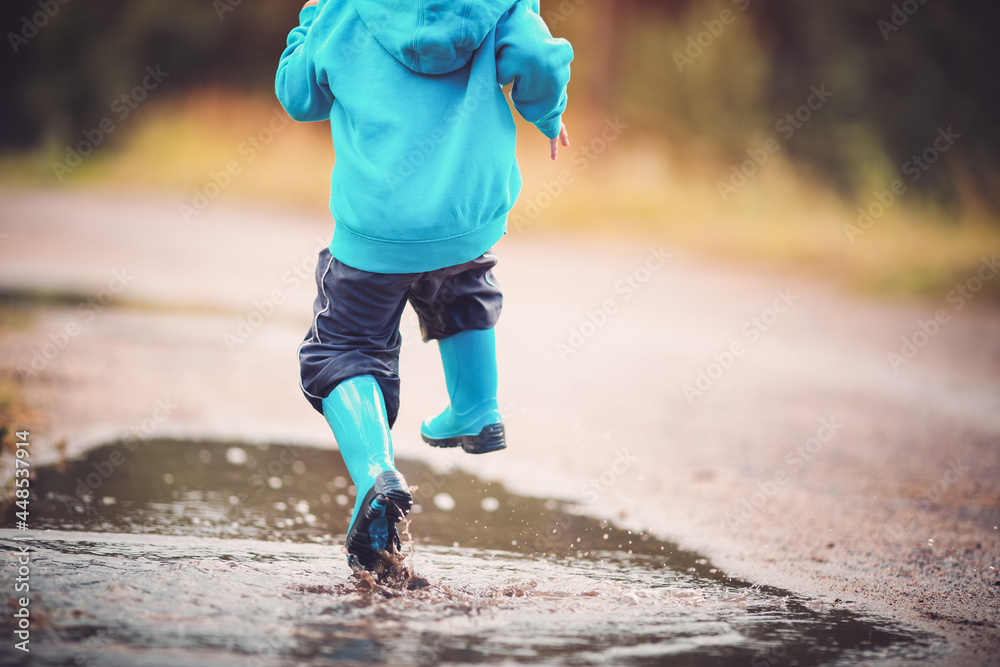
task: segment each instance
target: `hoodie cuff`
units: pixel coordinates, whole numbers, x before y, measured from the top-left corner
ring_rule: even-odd
[[[561,131],[562,125],[562,116],[561,114],[553,118],[545,121],[541,121],[535,124],[538,129],[549,139],[554,139],[558,137]]]

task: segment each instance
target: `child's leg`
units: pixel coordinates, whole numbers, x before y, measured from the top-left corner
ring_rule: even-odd
[[[314,305],[313,324],[299,348],[300,384],[305,397],[318,412],[323,413],[322,401],[341,381],[370,374],[381,387],[390,428],[394,423],[399,409],[399,355],[402,340],[399,331],[399,324],[410,286],[421,274],[376,274],[354,269],[339,262],[325,249],[320,252],[316,275],[318,293]]]
[[[419,315],[425,340],[438,339],[449,397],[449,405],[442,413],[424,422],[421,428],[422,439],[435,447],[461,447],[469,453],[487,453],[505,448],[505,433],[497,401],[497,372],[494,327],[502,306],[502,295],[492,276],[491,270],[497,258],[490,252],[472,262],[429,274],[416,285],[409,298]]]
[[[424,421],[421,427],[422,438],[430,445],[440,447],[461,447],[469,453],[482,454],[505,448],[505,434],[497,400],[497,372],[494,329],[468,330],[438,341],[450,403],[441,414]]]
[[[394,466],[391,437],[381,389],[372,376],[366,375],[343,380],[322,402],[323,413],[331,427],[349,472],[357,490],[357,497],[346,542],[348,552],[363,567],[369,568],[378,560],[377,551],[399,550],[400,543],[395,526],[409,511],[412,501],[406,482]]]
[[[398,329],[407,291],[418,275],[383,275],[356,270],[335,260],[324,249],[317,270],[318,295],[314,307],[314,323],[299,350],[301,385],[307,399],[328,420],[357,491],[357,499],[348,534],[347,545],[351,561],[369,569],[378,561],[378,552],[399,547],[395,524],[409,511],[412,501],[405,482],[394,466],[390,428],[398,412],[399,396],[398,358],[401,341]]]

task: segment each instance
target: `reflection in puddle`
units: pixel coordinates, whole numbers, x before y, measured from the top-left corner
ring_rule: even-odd
[[[440,472],[418,463],[402,461],[399,467],[416,490],[409,559],[418,577],[410,585],[373,587],[350,573],[341,545],[355,494],[337,452],[298,447],[157,441],[134,446],[108,445],[60,469],[37,468],[32,503],[32,571],[37,633],[29,656],[12,656],[10,664],[165,665],[318,665],[332,661],[407,664],[490,663],[657,665],[673,658],[687,664],[806,665],[927,658],[936,646],[936,639],[890,622],[731,580],[698,554],[573,513],[562,503],[515,496],[457,471]],[[17,532],[2,530],[0,542],[12,550]]]

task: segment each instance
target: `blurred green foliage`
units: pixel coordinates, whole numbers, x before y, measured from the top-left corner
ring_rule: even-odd
[[[821,3],[786,0],[761,1],[754,11],[757,30],[769,59],[768,104],[773,113],[782,113],[802,101],[805,86],[824,82],[839,95],[818,116],[807,141],[790,144],[791,152],[820,165],[846,185],[863,173],[875,150],[887,156],[895,173],[915,154],[921,154],[934,142],[938,129],[951,127],[963,137],[957,142],[954,167],[964,163],[983,194],[1000,207],[1000,182],[996,179],[1000,147],[1000,126],[995,122],[1000,104],[1000,78],[996,74],[1000,48],[995,32],[1000,20],[1000,4],[983,0],[872,2],[868,0],[841,0]],[[932,168],[921,179],[922,192],[947,197],[953,194],[952,171]]]
[[[900,173],[906,162],[932,145],[939,128],[951,127],[962,136],[946,157],[947,168],[931,168],[921,179],[920,192],[947,207],[966,186],[1000,210],[1000,128],[995,121],[1000,105],[1000,43],[992,33],[1000,23],[1000,3],[968,0],[840,0],[833,2],[793,0],[542,0],[542,11],[553,31],[574,41],[577,57],[571,93],[574,105],[599,115],[622,114],[635,126],[724,160],[738,161],[769,137],[777,137],[788,154],[849,194],[862,197]],[[2,74],[8,95],[0,113],[0,147],[21,149],[69,142],[110,114],[111,104],[143,80],[145,67],[158,65],[170,75],[156,95],[182,95],[192,88],[217,85],[250,90],[269,90],[286,34],[296,21],[298,0],[62,0],[7,0],[0,8],[8,44]],[[806,102],[812,88],[825,86],[834,95],[789,137],[779,134],[776,124]]]
[[[245,88],[269,88],[288,30],[295,25],[299,4],[243,0],[9,0],[0,6],[6,38],[5,57],[11,61],[2,68],[5,90],[14,92],[2,106],[0,145],[9,148],[25,148],[47,141],[58,143],[72,140],[107,117],[118,120],[111,106],[144,80],[146,67],[159,68],[168,75],[150,98],[180,95],[195,87],[211,85]],[[31,35],[30,24],[43,24],[26,43],[11,36]]]

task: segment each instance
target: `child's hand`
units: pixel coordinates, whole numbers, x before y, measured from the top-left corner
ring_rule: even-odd
[[[306,7],[316,5],[318,4],[318,0],[309,0],[303,5],[303,9]]]
[[[559,136],[550,140],[551,160],[558,160],[559,144],[565,147],[569,147],[569,142],[568,133],[565,124],[562,125]]]

